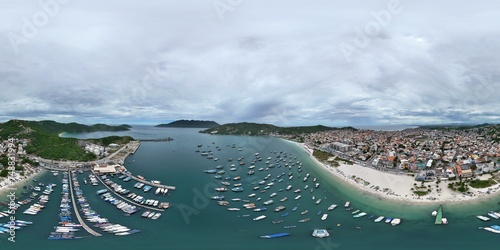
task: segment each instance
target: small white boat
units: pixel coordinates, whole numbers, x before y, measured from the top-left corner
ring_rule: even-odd
[[[262,216],[259,216],[253,219],[254,221],[258,221],[266,218],[266,216],[264,215],[260,215]]]
[[[491,219],[487,217],[486,216],[478,215],[477,215],[476,217],[481,220],[484,221],[488,221]]]
[[[152,217],[151,219],[154,220],[158,219],[161,215],[161,213],[157,213],[153,216]]]
[[[323,220],[323,221],[327,219],[328,215],[329,214],[323,214],[323,217],[322,215],[321,220]]]
[[[380,222],[386,217],[382,216],[377,217],[374,221],[376,223]]]
[[[350,202],[348,201],[344,204],[344,208],[345,206],[346,208],[350,206]]]
[[[395,218],[391,221],[391,225],[394,226],[399,225],[401,223],[401,219],[397,218]]]
[[[489,231],[493,233],[500,234],[500,226],[496,225],[494,225],[490,227],[486,227],[483,229]]]
[[[495,219],[499,219],[500,217],[496,214],[497,213],[493,211],[489,211],[488,214],[489,216]]]
[[[330,211],[334,210],[337,206],[336,204],[333,204],[329,206],[328,209]]]

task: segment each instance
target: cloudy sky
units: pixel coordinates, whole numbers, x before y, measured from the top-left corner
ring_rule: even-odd
[[[49,119],[65,122],[98,123],[155,123],[183,119],[210,119],[221,123],[246,121],[271,123],[285,126],[322,124],[332,126],[357,125],[464,123],[500,122],[500,31],[498,24],[500,1],[476,1],[446,0],[441,1],[377,0],[351,1],[329,0],[300,1],[296,0],[169,0],[147,1],[125,0],[113,1],[91,0],[32,0],[0,1],[0,122],[12,119]]]

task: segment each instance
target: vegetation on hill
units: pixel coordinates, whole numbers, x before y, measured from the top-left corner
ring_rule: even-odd
[[[161,124],[154,126],[157,127],[171,127],[190,128],[212,128],[221,125],[213,121],[193,120],[178,120],[167,124]]]
[[[273,134],[288,135],[295,135],[305,133],[311,133],[330,130],[334,130],[335,128],[328,127],[320,125],[314,126],[285,127],[280,127],[269,124],[264,124],[241,122],[243,123],[232,123],[226,124],[216,127],[207,129],[199,132],[204,133],[218,134],[229,135],[269,135]]]
[[[59,123],[52,121],[33,121],[11,120],[7,122],[0,124],[0,139],[4,140],[13,137],[20,139],[29,139],[28,145],[25,149],[28,154],[33,154],[46,159],[62,160],[89,161],[97,159],[95,154],[86,152],[80,145],[78,139],[70,138],[63,138],[59,137],[59,133],[66,132],[72,132],[76,133],[102,131],[120,131],[129,130],[130,125],[111,126],[103,124],[96,124],[91,126],[75,123]],[[108,145],[111,143],[127,142],[134,139],[130,137],[118,137],[113,136],[94,140],[96,144]]]
[[[58,134],[63,132],[80,133],[92,132],[101,131],[125,131],[130,130],[131,126],[127,125],[111,126],[103,124],[96,124],[91,126],[75,123],[60,123],[53,121],[45,120],[47,121],[35,121],[15,120],[11,120],[7,122],[0,124],[0,138],[5,139],[10,136],[17,136],[18,134],[27,133],[33,130],[36,131],[41,131],[45,132],[49,134]]]
[[[95,144],[106,146],[108,146],[111,144],[126,144],[134,140],[134,138],[129,136],[110,136],[101,138],[93,139],[87,139],[87,141],[89,141]]]

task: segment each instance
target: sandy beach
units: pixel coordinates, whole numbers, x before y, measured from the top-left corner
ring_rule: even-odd
[[[10,190],[8,189],[13,187],[19,189],[21,185],[27,183],[34,178],[36,178],[45,171],[43,168],[39,167],[36,168],[32,168],[25,171],[26,175],[24,176],[20,176],[17,172],[15,175],[12,181],[7,178],[0,178],[0,197],[4,197]]]
[[[339,167],[334,167],[324,164],[317,159],[312,154],[314,150],[301,143],[296,143],[310,153],[311,159],[319,166],[324,168],[337,179],[359,189],[370,193],[380,198],[392,200],[407,204],[459,203],[465,201],[479,201],[498,197],[500,193],[500,183],[489,188],[481,189],[470,188],[471,195],[465,195],[459,192],[454,191],[448,188],[448,181],[442,181],[437,187],[436,182],[424,182],[424,189],[428,189],[430,184],[431,192],[424,196],[420,197],[413,193],[413,189],[422,184],[414,180],[414,177],[410,176],[384,172],[356,164],[350,165],[341,163]],[[490,194],[487,193],[489,189]]]

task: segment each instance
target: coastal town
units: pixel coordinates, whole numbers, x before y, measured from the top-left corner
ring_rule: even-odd
[[[327,131],[303,135],[303,140],[307,145],[325,151],[338,154],[350,160],[363,165],[369,165],[373,168],[414,173],[417,181],[429,181],[438,178],[469,178],[498,170],[497,163],[500,156],[500,145],[495,134],[491,136],[483,136],[487,131],[481,133],[477,130],[462,131],[458,130],[436,130],[419,128],[399,131],[354,130],[350,129]]]
[[[297,136],[282,136],[288,139],[299,140],[308,148],[327,152],[333,156],[327,161],[322,163],[333,173],[338,176],[346,178],[364,188],[379,193],[383,193],[390,197],[429,201],[440,200],[460,201],[496,192],[500,189],[499,162],[500,146],[494,125],[484,127],[465,130],[453,129],[433,129],[423,128],[407,129],[399,131],[383,131],[348,129],[331,130]],[[435,188],[430,183],[436,183]],[[445,186],[439,184],[444,182]]]

